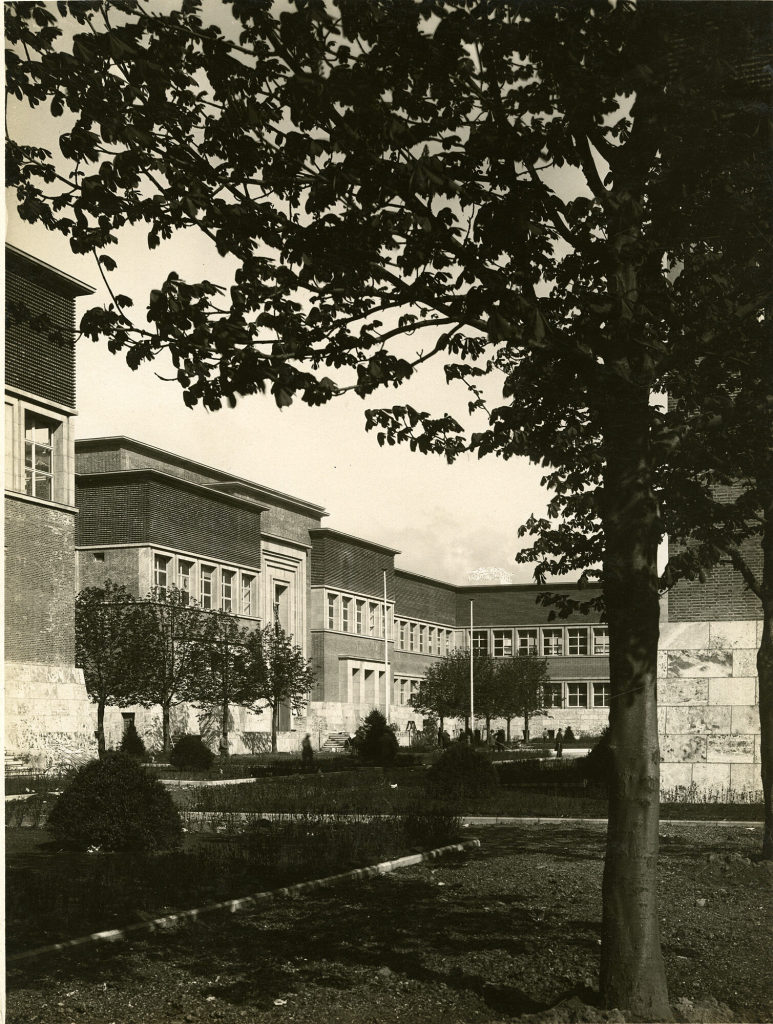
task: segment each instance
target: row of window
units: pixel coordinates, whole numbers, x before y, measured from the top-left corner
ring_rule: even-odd
[[[327,591],[326,621],[327,629],[384,639],[384,606],[382,602]],[[392,639],[392,607],[386,606],[386,626],[388,638]]]
[[[419,689],[420,681],[418,678],[404,677],[395,677],[394,682],[394,691],[398,704],[405,706],[409,704],[410,697],[417,693]]]
[[[217,609],[245,616],[257,617],[257,575],[205,562],[196,561],[179,556],[174,557],[156,553],[153,562],[153,586],[164,591],[175,584],[182,593],[185,603],[194,598],[203,609]]]
[[[545,708],[558,708],[562,707],[577,708],[586,708],[590,706],[597,708],[608,708],[610,699],[610,682],[583,682],[549,682],[543,687],[544,704]]]
[[[495,657],[511,657],[515,655],[538,655],[548,657],[561,656],[567,654],[571,656],[594,655],[609,655],[608,630],[606,626],[574,626],[558,627],[552,626],[500,629],[489,629],[473,630],[472,637],[473,651],[479,655],[491,654]]]
[[[443,657],[454,649],[454,635],[453,630],[418,622],[406,620],[398,620],[398,629],[397,648],[401,650]]]

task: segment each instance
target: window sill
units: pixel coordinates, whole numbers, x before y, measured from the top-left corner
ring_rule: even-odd
[[[66,512],[73,514],[77,514],[78,510],[76,506],[65,504],[59,502],[46,500],[29,495],[24,492],[17,492],[12,490],[6,489],[5,494],[7,498],[11,498],[31,504]]]

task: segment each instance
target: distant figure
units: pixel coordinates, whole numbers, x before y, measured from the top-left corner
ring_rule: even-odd
[[[557,757],[561,758],[563,750],[564,738],[562,730],[559,728],[555,738],[555,744],[554,744]]]
[[[310,734],[306,734],[302,742],[301,747],[303,769],[310,772],[313,768],[314,755],[311,741]]]
[[[451,742],[451,738],[449,734],[446,730],[443,730],[441,736],[441,742],[443,749],[447,748]]]
[[[496,750],[500,751],[505,750],[505,731],[501,729],[496,732],[495,746]]]
[[[575,739],[571,726],[568,726],[564,732],[564,736],[563,738],[565,743],[573,742]]]
[[[442,748],[444,746],[443,739],[443,730],[439,726],[437,736],[437,746]]]

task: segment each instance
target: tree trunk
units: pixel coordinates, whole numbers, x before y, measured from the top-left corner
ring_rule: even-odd
[[[530,737],[529,726],[529,716],[528,712],[524,712],[524,742],[528,742]]]
[[[106,748],[104,726],[105,700],[99,700],[97,704],[97,730],[98,756],[101,760],[105,756]]]
[[[486,731],[486,739],[487,745],[490,740],[491,730],[490,725],[491,717],[488,713],[485,717]]]
[[[511,718],[507,716],[506,721],[506,737],[508,745],[511,741]]]
[[[272,753],[277,753],[277,732],[279,709],[279,704],[278,701],[271,707],[271,747]]]
[[[651,484],[648,388],[622,384],[608,387],[604,402],[604,469],[602,511],[605,546],[603,569],[604,595],[610,635],[610,742],[613,764],[603,885],[602,936],[600,991],[604,1007],[620,1009],[633,1019],[653,1022],[671,1019],[660,940],[657,901],[657,868],[659,812],[659,755],[656,689],[659,618],[657,547],[660,536],[659,511]]]
[[[230,753],[229,746],[229,702],[226,698],[222,703],[220,754],[223,758],[228,758]]]
[[[765,860],[773,860],[773,502],[768,501],[765,511],[765,524],[763,534],[762,599],[763,611],[763,631],[757,657],[757,665],[759,685],[760,753],[764,809],[764,819],[762,855]]]
[[[162,705],[162,742],[164,754],[168,755],[171,749],[170,723],[171,711],[170,702],[166,701]]]

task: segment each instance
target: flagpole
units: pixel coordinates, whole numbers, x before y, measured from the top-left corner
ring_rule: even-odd
[[[387,577],[386,570],[383,571],[383,610],[384,646],[385,682],[385,705],[386,711],[385,718],[388,725],[390,721],[390,697],[389,664],[388,633],[387,592]]]
[[[470,601],[470,724],[471,736],[474,736],[474,692],[473,649],[473,610],[474,603],[472,599]]]

